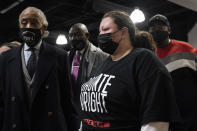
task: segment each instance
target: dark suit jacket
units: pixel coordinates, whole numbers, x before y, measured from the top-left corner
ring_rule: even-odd
[[[73,97],[72,95],[74,106],[75,104],[75,111],[77,111],[76,118],[77,119],[79,120],[78,123],[74,123],[76,124],[75,126],[77,130],[79,127],[80,119],[78,119],[79,113],[81,108],[80,105],[80,95],[81,85],[86,82],[87,82],[89,78],[92,71],[96,69],[98,65],[99,65],[105,60],[106,60],[109,55],[101,51],[101,49],[94,46],[92,43],[88,42],[83,54],[82,58],[80,62],[80,65],[78,73],[77,83],[75,84],[74,85],[72,81],[72,91]],[[75,50],[71,50],[69,53],[69,73],[71,74],[72,65],[72,62],[75,54]],[[73,82],[72,77],[70,74],[70,78]]]
[[[5,53],[0,56],[0,131],[10,131],[14,129],[16,131],[67,131],[68,125],[72,125],[70,124],[72,117],[72,111],[68,73],[67,60],[67,54],[62,50],[58,49],[53,46],[43,42],[41,46],[35,77],[33,84],[31,86],[32,90],[31,107],[32,108],[28,109],[25,93],[25,85],[21,59],[21,51],[22,47],[17,47]]]

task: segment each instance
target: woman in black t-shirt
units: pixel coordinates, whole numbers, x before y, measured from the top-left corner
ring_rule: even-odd
[[[98,37],[100,48],[111,55],[103,64],[99,66],[95,72],[91,76],[90,80],[81,86],[80,100],[82,113],[81,116],[82,121],[80,130],[85,131],[158,131],[168,131],[169,123],[178,120],[179,115],[174,96],[174,89],[172,85],[171,77],[166,69],[150,50],[133,48],[132,43],[134,42],[135,32],[135,27],[127,14],[120,11],[112,11],[105,14],[100,24],[100,34]]]

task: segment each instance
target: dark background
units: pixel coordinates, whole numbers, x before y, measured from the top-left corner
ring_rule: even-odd
[[[18,17],[23,9],[29,6],[34,6],[41,9],[45,14],[48,20],[49,24],[49,28],[50,34],[46,40],[51,43],[55,43],[57,36],[61,33],[67,34],[68,31],[71,26],[76,23],[82,23],[86,24],[88,28],[91,35],[90,41],[97,45],[96,35],[98,35],[98,31],[99,23],[103,14],[108,11],[116,9],[127,11],[130,14],[134,8],[138,7],[144,11],[146,19],[143,23],[137,24],[135,25],[141,30],[147,30],[147,20],[154,15],[159,13],[167,16],[170,22],[172,30],[171,38],[174,38],[180,40],[187,41],[187,34],[195,24],[197,20],[197,13],[191,10],[177,5],[166,0],[0,0],[0,43],[14,41],[14,40],[21,41],[18,36]],[[4,13],[1,12],[8,7],[14,3],[18,5]]]

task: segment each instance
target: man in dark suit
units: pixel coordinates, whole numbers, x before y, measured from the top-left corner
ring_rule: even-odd
[[[76,125],[76,129],[79,129],[80,119],[78,116],[80,112],[79,112],[81,107],[80,106],[80,95],[81,85],[87,81],[92,71],[95,71],[96,67],[102,63],[109,55],[101,51],[100,48],[95,47],[88,39],[89,39],[89,33],[87,28],[84,24],[80,23],[77,23],[72,26],[69,31],[69,44],[70,44],[72,48],[70,52],[69,53],[69,60],[70,66],[69,70],[72,82],[73,102],[75,106],[75,108],[77,112],[76,116],[78,120],[79,121],[75,123]]]
[[[62,50],[58,49],[53,46],[42,41],[42,39],[47,33],[47,29],[48,23],[44,14],[41,10],[33,7],[28,7],[20,14],[19,18],[20,36],[24,42],[22,46],[15,48],[4,53],[0,57],[0,131],[9,131],[13,130],[18,131],[66,131],[70,129],[68,126],[72,126],[70,122],[72,121],[72,110],[70,92],[69,85],[67,61],[67,54]]]

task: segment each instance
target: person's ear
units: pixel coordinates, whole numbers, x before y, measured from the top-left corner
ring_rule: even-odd
[[[127,37],[125,36],[129,34],[128,29],[127,27],[123,27],[122,30],[122,37],[124,38]]]
[[[89,33],[85,33],[86,40],[87,39],[89,39],[90,35]]]
[[[46,26],[42,26],[41,29],[41,33],[43,37],[44,38],[48,36],[49,35],[49,31],[48,31]]]
[[[168,33],[170,36],[171,32],[171,29],[169,27],[168,29]]]

